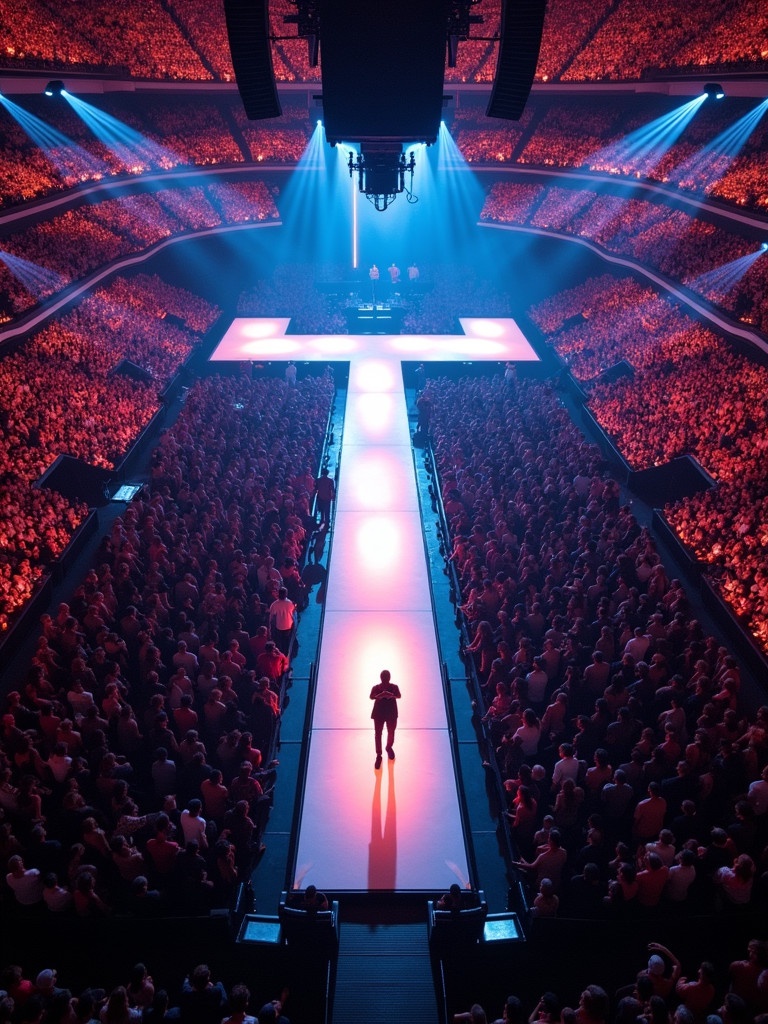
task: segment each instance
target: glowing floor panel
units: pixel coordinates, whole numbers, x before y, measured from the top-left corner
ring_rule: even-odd
[[[356,445],[351,444],[345,430],[343,448],[343,467],[344,509],[349,511],[386,512],[407,509],[418,512],[418,499],[415,488],[410,478],[413,472],[412,458],[406,429],[404,442],[398,447],[380,445],[376,446]]]
[[[510,318],[459,318],[464,335],[285,335],[289,320],[283,318],[235,318],[211,356],[211,361],[285,360],[292,359],[304,361],[352,361],[353,365],[362,357],[380,356],[380,366],[388,366],[392,376],[399,377],[399,360],[458,361],[477,359],[510,361],[538,361],[537,355],[514,320]],[[387,385],[380,386],[374,379],[366,390],[376,392],[388,391]],[[361,371],[375,378],[377,366],[360,366]]]
[[[431,611],[371,612],[329,611],[325,619],[322,652],[318,668],[317,693],[313,722],[313,738],[315,730],[354,729],[364,726],[370,739],[364,762],[373,762],[373,726],[370,720],[372,704],[369,694],[383,668],[389,669],[402,694],[399,706],[398,738],[401,728],[430,729],[446,727],[439,663],[436,646],[432,638],[433,623]]]
[[[345,547],[346,571],[337,576],[332,590],[328,591],[327,610],[357,610],[362,602],[367,610],[377,611],[410,610],[418,611],[424,608],[424,589],[429,586],[424,557],[422,538],[416,531],[412,515],[393,513],[368,515],[353,513],[338,513],[336,524],[337,530],[349,530],[353,536],[353,545]],[[375,584],[366,584],[364,597],[361,593],[361,580],[375,580]]]
[[[403,396],[390,393],[353,393],[348,395],[347,404],[347,421],[344,427],[345,459],[348,446],[359,445],[369,446],[366,455],[370,452],[370,446],[387,445],[389,451],[398,456],[403,453],[410,458],[410,453],[407,448],[409,441],[409,425],[406,417],[399,415],[404,405]]]

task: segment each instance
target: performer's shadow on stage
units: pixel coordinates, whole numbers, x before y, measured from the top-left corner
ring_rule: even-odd
[[[396,889],[397,861],[397,828],[395,778],[395,761],[386,759],[386,796],[382,797],[384,771],[376,770],[371,817],[371,838],[369,846],[368,879],[368,889],[391,890]],[[387,806],[382,807],[383,798]]]

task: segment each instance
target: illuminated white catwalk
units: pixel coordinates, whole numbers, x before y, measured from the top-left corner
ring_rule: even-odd
[[[286,322],[237,320],[213,355],[217,359],[351,359],[350,378],[340,462],[340,478],[303,810],[299,830],[295,885],[315,884],[333,891],[394,890],[438,891],[469,877],[449,738],[400,364],[400,359],[537,359],[513,321],[462,321],[465,328],[481,322],[483,332],[462,336],[283,336]],[[370,692],[385,667],[401,690],[394,759],[376,770]]]

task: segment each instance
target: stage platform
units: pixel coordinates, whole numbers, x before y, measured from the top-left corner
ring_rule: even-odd
[[[212,357],[215,361],[349,361],[350,368],[332,546],[305,790],[299,828],[293,887],[313,884],[332,893],[444,892],[455,880],[464,887],[472,883],[456,783],[433,616],[401,361],[537,361],[537,356],[513,320],[462,319],[463,335],[287,336],[287,319],[234,320]],[[394,760],[386,758],[376,770],[370,692],[385,667],[401,690]]]
[[[210,357],[211,361],[278,361],[291,359],[298,361],[336,361],[355,360],[367,355],[385,356],[394,360],[459,362],[473,360],[537,362],[538,357],[516,322],[510,318],[459,318],[464,334],[428,335],[395,334],[389,335],[287,335],[290,318],[243,318],[234,319]]]

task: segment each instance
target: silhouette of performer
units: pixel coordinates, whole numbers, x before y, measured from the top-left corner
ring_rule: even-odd
[[[398,715],[398,708],[397,701],[401,696],[400,690],[396,685],[391,683],[391,673],[387,670],[383,670],[380,674],[380,683],[373,687],[370,694],[370,699],[374,701],[371,717],[374,723],[375,733],[375,745],[376,755],[375,768],[380,769],[382,762],[382,734],[385,723],[387,727],[386,751],[390,760],[395,758],[393,747]]]

